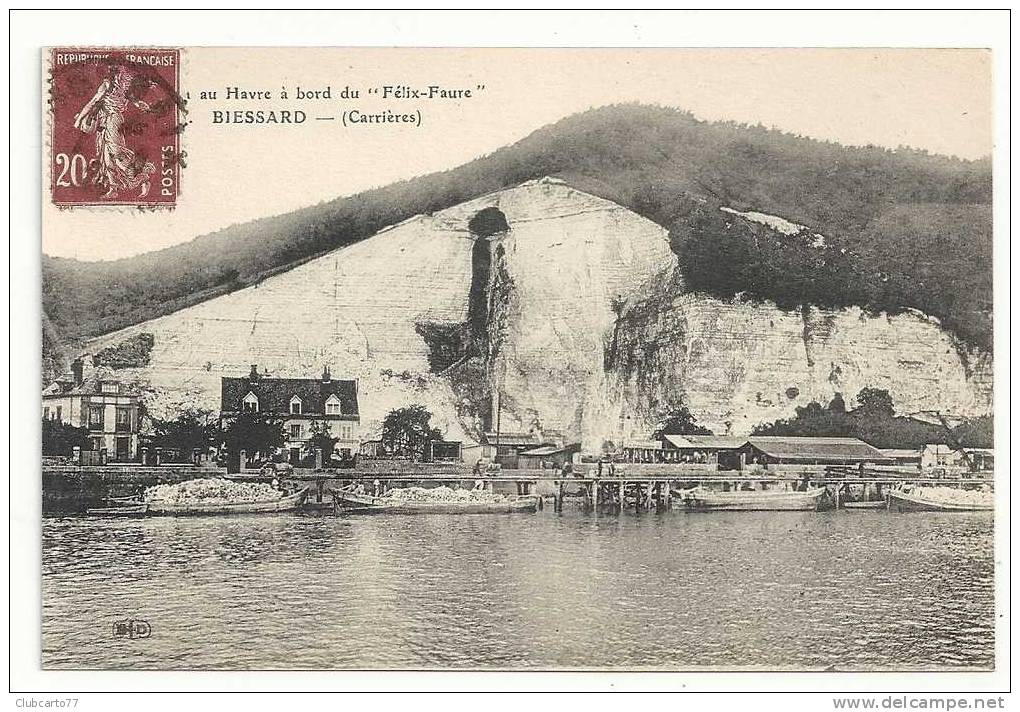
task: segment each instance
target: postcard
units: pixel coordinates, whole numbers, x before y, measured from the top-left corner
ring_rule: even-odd
[[[991,52],[982,49],[456,48],[98,46],[67,44],[42,48],[41,667],[45,670],[733,671],[949,672],[997,670],[994,525],[998,516],[994,405]]]

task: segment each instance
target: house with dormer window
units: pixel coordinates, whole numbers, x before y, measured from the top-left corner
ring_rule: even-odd
[[[324,368],[320,378],[277,378],[258,371],[257,365],[252,365],[247,377],[222,377],[221,382],[221,418],[230,418],[243,413],[264,413],[283,420],[289,458],[294,463],[307,454],[308,442],[313,433],[313,423],[323,423],[338,440],[334,452],[337,457],[348,458],[358,451],[360,418],[358,400],[358,385],[356,380],[332,379],[328,367]]]
[[[242,411],[253,413],[259,412],[259,399],[253,392],[249,391],[242,401]]]
[[[105,367],[93,367],[87,373],[84,358],[77,358],[71,365],[71,373],[59,377],[42,392],[42,417],[46,420],[54,420],[78,427],[86,428],[88,432],[88,448],[96,453],[106,451],[106,462],[131,462],[137,459],[141,395],[139,389],[116,378],[115,372]]]

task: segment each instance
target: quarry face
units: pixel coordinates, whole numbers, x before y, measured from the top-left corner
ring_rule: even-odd
[[[747,434],[756,424],[790,416],[809,401],[827,402],[839,391],[849,401],[862,387],[888,388],[900,413],[938,410],[965,417],[991,411],[991,356],[963,348],[925,314],[869,315],[858,309],[783,311],[768,303],[726,302],[684,291],[665,229],[621,206],[548,177],[496,192],[430,215],[420,215],[238,291],[90,341],[90,354],[143,334],[153,335],[148,364],[119,371],[120,378],[146,385],[148,410],[159,418],[182,406],[217,410],[221,377],[246,375],[252,363],[274,376],[313,377],[327,364],[335,378],[356,379],[366,438],[391,409],[415,403],[425,404],[448,439],[472,442],[492,424],[497,401],[502,430],[552,432],[595,452],[604,442],[647,437],[661,415],[683,403],[714,433]]]

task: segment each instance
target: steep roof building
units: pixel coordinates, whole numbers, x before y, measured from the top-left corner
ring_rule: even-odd
[[[334,380],[326,366],[320,378],[278,378],[259,373],[257,365],[253,363],[247,377],[222,377],[221,382],[221,418],[230,419],[245,413],[259,413],[283,420],[286,444],[292,464],[296,464],[308,456],[309,441],[318,427],[338,439],[334,452],[343,458],[351,457],[359,449],[360,423],[357,380]]]

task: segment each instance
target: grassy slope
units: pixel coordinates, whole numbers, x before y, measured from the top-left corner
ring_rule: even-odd
[[[975,329],[957,331],[969,342],[985,345],[990,337],[991,171],[989,160],[970,162],[909,151],[843,147],[756,127],[698,121],[687,114],[666,108],[628,105],[591,110],[541,129],[519,142],[450,171],[424,176],[271,218],[234,226],[168,249],[118,261],[98,263],[43,257],[43,307],[55,334],[66,343],[115,330],[236,289],[319,254],[364,239],[383,227],[419,213],[432,212],[488,192],[546,175],[562,176],[578,187],[614,200],[669,228],[676,220],[679,205],[691,198],[775,214],[807,225],[864,257],[862,270],[880,262],[908,281],[898,300],[954,321],[952,312],[984,315]],[[922,239],[935,225],[937,253]]]

